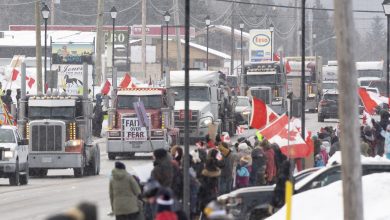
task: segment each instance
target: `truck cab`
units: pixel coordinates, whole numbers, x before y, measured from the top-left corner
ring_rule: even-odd
[[[173,119],[172,100],[168,97],[166,89],[162,88],[127,88],[118,90],[115,107],[115,116],[113,122],[107,132],[107,146],[108,158],[112,160],[119,156],[133,156],[137,153],[146,153],[151,152],[157,148],[161,148],[168,149],[170,145],[175,144],[179,131],[173,127]],[[147,118],[140,122],[138,117],[140,113],[134,104],[142,102]]]
[[[29,153],[27,140],[21,138],[17,129],[15,126],[7,125],[0,125],[0,178],[8,178],[10,185],[23,185],[28,184],[29,174],[28,170],[29,168],[28,163],[28,159]]]
[[[91,121],[90,114],[92,107],[92,101],[83,99],[82,96],[74,95],[70,96],[65,94],[57,95],[48,94],[40,96],[28,96],[26,112],[27,117],[26,130],[26,136],[29,140],[29,147],[30,155],[29,160],[30,170],[30,174],[34,176],[46,176],[48,169],[60,169],[73,168],[75,177],[80,177],[86,174],[94,175],[98,175],[100,170],[100,154],[99,147],[91,142]]]

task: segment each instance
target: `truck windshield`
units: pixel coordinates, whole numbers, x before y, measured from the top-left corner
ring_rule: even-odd
[[[158,109],[162,107],[162,99],[161,95],[140,96],[131,96],[119,95],[117,99],[117,104],[118,108],[127,109],[134,109],[133,103],[135,102],[142,101],[146,109]]]
[[[237,101],[237,106],[250,106],[250,104],[249,99],[245,98],[238,98]]]
[[[66,119],[70,120],[75,118],[75,107],[71,106],[73,107],[30,107],[28,111],[29,117],[29,118],[34,119],[34,118],[43,119]]]
[[[209,88],[207,87],[203,87],[195,86],[189,88],[189,100],[192,101],[209,101],[210,99]],[[171,89],[178,94],[175,96],[175,100],[182,101],[184,101],[185,96],[185,92],[184,87],[175,87]]]
[[[322,85],[322,89],[327,90],[331,89],[332,90],[336,90],[337,88],[337,83],[335,82],[331,82],[333,83],[323,83]]]
[[[381,70],[358,70],[358,73],[359,77],[375,77],[382,78],[383,71]]]
[[[12,130],[10,129],[0,129],[0,143],[15,143],[15,138]]]
[[[275,84],[276,82],[276,74],[262,74],[258,75],[247,75],[246,78],[246,82],[248,86],[255,86],[269,84]]]

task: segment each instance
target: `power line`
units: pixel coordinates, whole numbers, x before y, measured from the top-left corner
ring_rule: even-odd
[[[65,14],[74,15],[74,16],[89,17],[95,16],[99,15],[97,13],[91,14],[86,14],[74,13],[62,10],[58,8],[56,8],[56,10]],[[133,8],[138,5],[141,1],[137,1],[136,3],[130,6],[129,7],[122,10],[118,11],[118,13],[121,13],[129,10]],[[111,12],[104,12],[104,14],[108,14]]]
[[[292,6],[286,5],[268,4],[262,3],[255,3],[245,2],[233,0],[213,0],[215,1],[226,2],[242,4],[251,5],[256,5],[270,7],[280,8],[295,9],[301,9],[301,7]],[[328,11],[334,12],[334,9],[330,8],[321,8],[309,7],[305,7],[306,10]],[[358,13],[379,13],[384,14],[384,12],[383,11],[365,10],[352,10],[353,12]]]
[[[36,2],[40,2],[40,0],[36,0],[34,1],[27,2],[21,3],[9,3],[3,4],[5,3],[1,4],[0,5],[1,6],[16,6],[23,5],[32,4]]]

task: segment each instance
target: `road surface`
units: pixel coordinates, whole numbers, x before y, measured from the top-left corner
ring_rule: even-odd
[[[114,220],[114,217],[106,216],[110,209],[108,193],[108,186],[111,170],[114,166],[114,161],[107,160],[107,155],[105,151],[105,144],[101,138],[100,148],[101,146],[101,174],[98,176],[94,176],[79,178],[73,178],[73,170],[49,170],[48,178],[31,178],[28,186],[17,186],[13,187],[9,186],[7,179],[0,179],[0,207],[1,219],[8,220],[41,220],[51,215],[62,212],[76,205],[82,201],[87,201],[95,203],[98,207],[99,220]],[[149,156],[145,155],[136,159],[118,158],[125,163],[127,168],[131,173],[135,173],[143,179],[145,179],[149,176],[152,165],[150,154]],[[306,128],[314,132],[318,131],[321,127],[330,125],[335,126],[338,120],[327,120],[323,123],[317,123],[317,114],[306,114]],[[254,133],[254,129],[244,132],[243,136],[247,136]]]

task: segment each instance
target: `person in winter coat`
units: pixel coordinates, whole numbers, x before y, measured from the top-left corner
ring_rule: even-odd
[[[321,154],[317,154],[315,157],[314,163],[314,167],[324,167],[325,165],[324,161]]]
[[[363,130],[362,131],[362,142],[366,143],[368,146],[367,154],[370,156],[374,157],[375,155],[375,139],[373,133],[373,129],[369,126],[364,126]]]
[[[274,208],[280,208],[284,205],[285,201],[285,184],[288,179],[289,179],[290,169],[290,162],[287,160],[285,160],[282,164],[276,179],[276,187],[275,185],[273,200],[271,204],[273,207]]]
[[[102,124],[104,119],[104,115],[102,107],[102,99],[100,94],[97,94],[96,97],[96,103],[93,110],[93,117],[92,121],[93,123],[93,136],[97,137],[101,137]]]
[[[165,188],[171,187],[172,183],[173,175],[173,168],[172,164],[171,159],[168,153],[165,149],[160,148],[153,151],[154,163],[154,167],[152,171],[151,172],[151,177],[159,182],[162,187],[167,187]]]
[[[270,145],[273,150],[274,150],[275,156],[276,173],[278,173],[280,168],[281,168],[282,163],[286,160],[287,160],[287,157],[282,153],[278,144],[274,143],[270,144]]]
[[[205,166],[205,164],[207,157],[207,152],[203,149],[197,148],[190,152],[190,154],[192,157],[192,166],[195,172],[196,172],[196,176],[197,178],[200,177],[201,173]]]
[[[381,132],[382,137],[385,139],[384,146],[384,153],[387,159],[390,159],[390,123],[388,126],[387,124],[386,130],[387,131],[383,130]]]
[[[198,199],[200,204],[199,205],[201,211],[203,211],[207,204],[211,201],[216,199],[217,198],[219,189],[218,190],[219,183],[219,179],[221,174],[221,170],[218,167],[215,160],[208,158],[206,162],[205,168],[202,170],[201,175],[199,179],[201,185],[199,191]]]
[[[318,154],[319,154],[321,150],[321,146],[322,144],[317,135],[313,135],[312,138],[314,146],[314,154],[313,152],[314,157]]]
[[[266,161],[266,157],[263,148],[258,145],[254,149],[251,154],[252,160],[252,167],[250,175],[250,185],[253,186],[258,186],[265,185],[265,181],[264,177],[265,175]]]
[[[183,154],[183,148],[179,147],[181,146],[176,145],[174,146],[170,149],[171,158],[172,157],[174,161],[174,163],[175,161],[180,168],[181,166],[181,165]]]
[[[178,220],[178,216],[177,215],[173,210],[174,201],[171,190],[163,187],[160,191],[156,201],[157,203],[157,211],[156,215],[155,220]]]
[[[339,138],[337,137],[336,136],[333,140],[332,138],[330,152],[329,151],[329,155],[331,158],[336,151],[340,151],[340,147]]]
[[[9,89],[6,90],[6,95],[4,96],[2,96],[2,100],[5,105],[6,105],[8,112],[11,112],[11,106],[13,102],[11,95],[12,91]]]
[[[128,173],[124,164],[119,161],[115,163],[115,167],[112,171],[112,177],[109,184],[109,193],[111,206],[113,214],[116,216],[116,220],[129,220],[136,219],[139,214],[140,209],[138,205],[138,197],[141,193],[141,190],[139,186],[133,176]]]
[[[328,154],[326,150],[326,147],[323,145],[321,145],[321,149],[320,154],[323,160],[325,166],[327,163],[329,158]]]
[[[380,113],[380,119],[379,123],[376,123],[374,119],[372,119],[372,122],[375,128],[376,134],[376,155],[378,155],[383,156],[384,152],[384,145],[385,140],[381,134],[382,130],[386,130],[387,126],[390,122],[389,120],[390,114],[388,111],[384,110],[383,109]]]
[[[266,168],[265,172],[266,180],[267,184],[272,184],[274,183],[274,179],[276,175],[276,167],[274,157],[275,159],[275,154],[273,150],[270,146],[268,141],[266,140],[264,140],[261,144],[262,148],[263,147],[266,158]]]
[[[247,187],[249,186],[250,172],[250,168],[248,164],[250,159],[249,160],[249,156],[245,156],[240,159],[240,162],[236,169],[237,169],[236,174],[236,188],[242,188]]]
[[[221,175],[220,180],[219,190],[220,195],[228,193],[232,190],[233,182],[233,170],[235,165],[236,155],[230,149],[227,143],[223,142],[218,146],[218,148],[222,155],[224,163],[224,165],[221,170]]]
[[[157,201],[158,192],[160,191],[161,187],[161,186],[158,181],[153,179],[149,179],[145,184],[143,188],[143,198],[144,196],[146,202],[144,208],[144,210],[145,220],[154,220],[156,214],[157,206]]]

